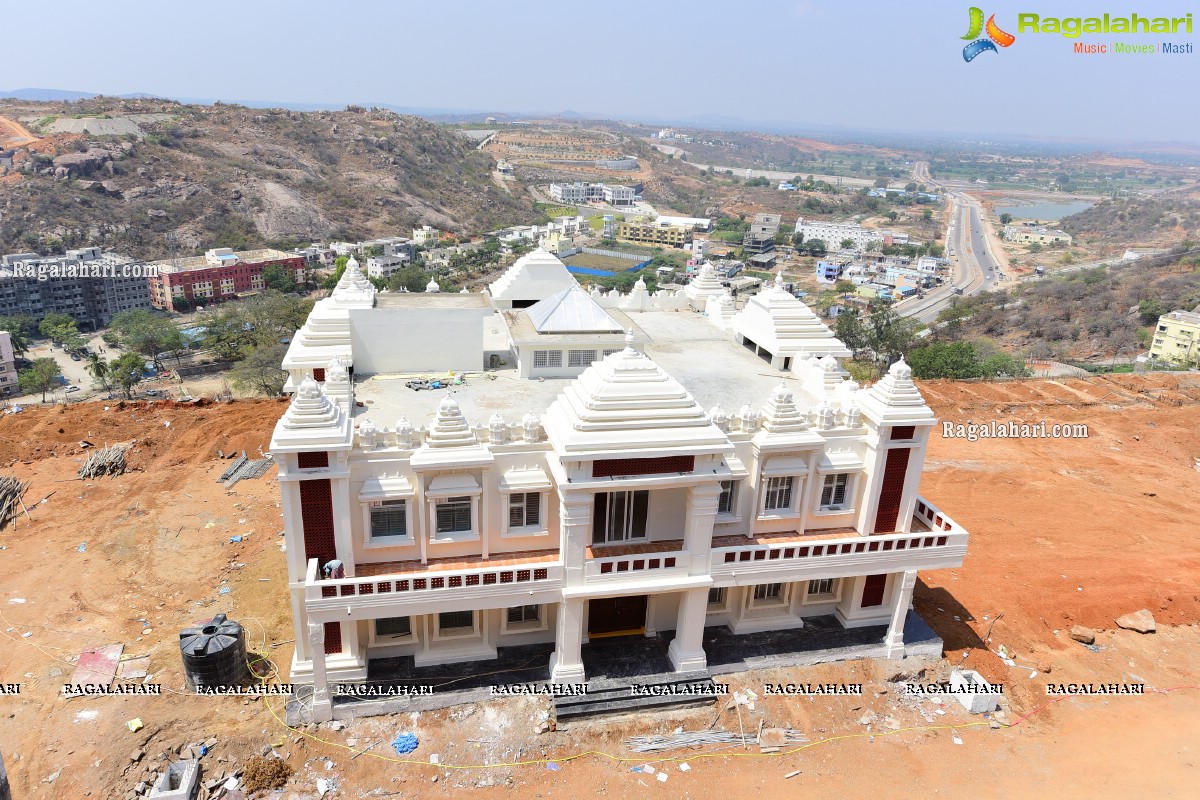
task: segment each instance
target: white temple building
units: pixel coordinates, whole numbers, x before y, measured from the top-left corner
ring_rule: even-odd
[[[940,640],[905,641],[905,631],[924,627],[910,607],[917,570],[961,566],[968,533],[917,493],[933,418],[903,361],[869,389],[852,382],[837,360],[850,353],[798,299],[774,287],[731,316],[700,312],[725,306],[711,285],[701,295],[595,299],[547,252],[535,249],[482,294],[375,294],[353,261],[330,298],[319,301],[286,355],[292,399],[270,442],[279,470],[296,646],[290,681],[313,684],[312,718],[332,718],[334,684],[374,680],[385,663],[409,669],[502,658],[515,647],[545,645],[544,679],[565,684],[589,680],[589,649],[611,636],[663,642],[664,670],[690,674],[731,668],[733,643],[782,630],[796,647],[811,647],[830,631],[859,632],[870,640],[866,653],[894,658],[940,650]],[[438,391],[408,389],[409,380],[442,381]],[[324,565],[341,561],[345,577],[325,577]]]

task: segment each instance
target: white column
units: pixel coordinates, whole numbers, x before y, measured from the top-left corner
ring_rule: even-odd
[[[890,659],[902,659],[904,655],[904,647],[903,634],[905,621],[910,607],[917,574],[914,569],[903,573],[893,610],[889,627],[885,640],[886,657]]]
[[[581,652],[584,610],[584,600],[580,598],[567,599],[560,604],[557,617],[556,636],[556,649],[551,658],[551,682],[556,683],[581,683],[586,680],[584,667],[581,658]]]
[[[702,646],[703,633],[707,607],[708,588],[700,588],[681,592],[675,637],[669,646],[668,655],[673,666],[677,672],[703,671],[707,669],[706,655]]]
[[[306,633],[308,624],[305,603],[305,592],[303,588],[292,587],[290,591],[291,606],[294,623],[294,632],[296,639],[294,660],[298,662],[310,660],[310,649]]]
[[[560,492],[560,556],[564,565],[564,588],[583,586],[586,560],[586,550],[591,539],[592,513],[594,494],[579,492],[564,492]]]
[[[308,627],[308,637],[312,653],[313,693],[312,698],[312,718],[314,723],[332,720],[332,705],[327,683],[326,660],[324,649],[325,639],[324,627],[321,623],[309,622]]]
[[[688,494],[684,531],[684,547],[690,554],[689,575],[707,575],[710,571],[711,540],[721,489],[719,482],[714,481],[691,487]]]

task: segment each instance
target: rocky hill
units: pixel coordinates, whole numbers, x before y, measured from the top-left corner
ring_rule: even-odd
[[[1085,211],[1063,218],[1062,227],[1080,243],[1116,243],[1122,245],[1170,246],[1187,239],[1195,240],[1200,233],[1200,201],[1184,196],[1161,195],[1156,197],[1135,197],[1103,200]]]
[[[248,247],[402,234],[414,225],[429,224],[451,231],[472,233],[529,220],[535,213],[526,196],[510,194],[493,181],[494,160],[463,137],[416,117],[351,107],[337,113],[250,109],[233,105],[189,106],[166,101],[95,98],[71,103],[0,102],[0,116],[19,122],[41,139],[0,153],[0,252],[101,245],[145,259],[165,257],[172,235],[180,254],[215,246]]]

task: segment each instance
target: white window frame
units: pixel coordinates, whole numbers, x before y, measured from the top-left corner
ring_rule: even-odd
[[[415,516],[416,510],[415,493],[409,488],[400,491],[393,487],[390,491],[369,494],[365,497],[359,496],[363,517],[363,547],[369,549],[409,546],[416,544],[415,531]],[[371,512],[373,508],[378,508],[385,501],[395,501],[396,499],[405,501],[406,528],[407,534],[402,537],[393,536],[377,538],[372,538]],[[328,468],[316,468],[308,471],[316,472],[323,471]]]
[[[797,500],[802,488],[801,477],[796,475],[774,475],[764,477],[761,505],[762,511],[762,516],[785,516],[795,514]],[[779,491],[779,489],[773,489],[772,484],[777,481],[791,481],[787,487],[788,495],[788,505],[774,508],[768,506],[770,496],[773,491]]]
[[[364,503],[364,547],[389,547],[410,545],[414,544],[412,503],[410,497],[386,497],[372,500]],[[372,523],[374,512],[378,509],[383,508],[385,504],[399,502],[404,503],[405,532],[404,536],[375,536]]]
[[[539,369],[562,368],[562,350],[535,350],[533,353],[533,361],[532,365],[533,369]],[[545,362],[539,365],[539,361]]]
[[[822,604],[840,601],[843,581],[839,578],[830,578],[828,579],[815,579],[805,582],[805,584],[801,599],[802,604],[807,605]],[[831,591],[822,593],[814,594],[810,591],[813,585],[821,583],[826,580],[831,581]]]
[[[594,538],[594,526],[591,535],[588,545],[593,547],[614,546],[642,543],[650,541],[650,500],[653,494],[647,489],[615,489],[606,492],[605,534],[605,540],[597,543]],[[645,532],[640,536],[624,536],[620,538],[611,539],[607,538],[612,529],[613,513],[612,515],[613,497],[617,494],[623,494],[627,496],[623,511],[624,517],[621,532],[632,534],[634,527],[634,519],[633,512],[636,494],[642,491],[646,492],[646,509]],[[593,506],[593,515],[595,510]]]
[[[501,536],[509,536],[548,535],[547,517],[549,492],[544,489],[521,489],[501,493],[503,504],[502,527]],[[538,509],[539,521],[534,525],[511,526],[510,513],[512,498],[517,495],[525,496],[536,493],[539,497],[539,505]]]
[[[711,587],[709,591],[717,591],[721,597],[720,601],[715,603],[710,600],[706,606],[706,613],[710,614],[723,613],[729,611],[731,591],[729,587]]]
[[[407,636],[386,635],[378,635],[376,628],[377,620],[371,619],[369,627],[369,646],[390,646],[394,645],[418,643],[419,639],[418,631],[420,627],[417,623],[418,618],[412,615],[408,615],[410,631]]]
[[[567,349],[567,367],[572,368],[587,367],[597,360],[597,351],[594,349],[587,350],[581,349]]]
[[[768,609],[786,609],[790,607],[792,584],[783,582],[772,582],[765,584],[755,584],[747,587],[746,596],[747,609],[753,610]],[[778,597],[757,599],[754,594],[759,586],[769,586],[776,585],[780,586],[780,591]]]
[[[427,494],[427,520],[428,542],[432,544],[465,542],[479,539],[481,530],[480,507],[481,489],[473,477],[469,480],[474,481],[474,487],[465,486],[436,490],[436,494]],[[465,531],[446,532],[438,533],[437,528],[437,512],[438,506],[460,496],[468,498],[470,505],[471,527]]]
[[[440,621],[441,612],[433,613],[433,639],[436,641],[458,639],[476,638],[480,636],[481,624],[481,610],[465,609],[471,613],[473,623],[471,627],[455,628],[448,630],[457,631],[468,631],[463,633],[446,633],[442,632]],[[462,613],[460,612],[444,612],[448,613]]]
[[[538,607],[538,619],[533,621],[525,621],[518,623],[509,623],[508,618],[509,608],[501,608],[501,634],[522,633],[546,630],[548,626],[548,608],[547,604],[525,603],[521,606],[533,605]]]
[[[466,536],[474,533],[477,526],[476,500],[470,495],[453,495],[434,499],[433,504],[433,515],[431,533],[437,538],[453,539]],[[448,530],[438,530],[438,518],[441,506],[465,506],[468,516],[468,524],[464,529]]]
[[[821,480],[820,487],[816,493],[817,497],[816,509],[817,513],[838,514],[852,512],[854,508],[854,493],[857,487],[856,473],[852,471],[831,471],[818,473]],[[845,488],[843,494],[843,499],[842,503],[825,505],[822,501],[827,481],[833,479],[834,483],[833,490],[836,491],[836,482],[838,478],[845,476]],[[831,491],[831,500],[833,495]]]
[[[736,478],[729,479],[720,481],[721,489],[721,493],[718,497],[717,515],[719,520],[724,519],[736,519],[738,510],[738,499],[740,480]],[[723,512],[720,507],[721,501],[721,497],[726,494],[725,484],[729,484],[729,501],[728,508]]]

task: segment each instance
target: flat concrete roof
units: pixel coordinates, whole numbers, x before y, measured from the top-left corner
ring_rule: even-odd
[[[490,300],[484,295],[476,293],[419,293],[397,292],[380,292],[375,294],[375,307],[399,309],[408,308],[448,308],[491,309]]]
[[[783,381],[791,387],[802,410],[817,404],[803,390],[793,374],[774,369],[767,362],[733,341],[732,332],[719,329],[702,314],[687,311],[671,312],[650,311],[630,315],[646,338],[644,348],[646,354],[687,389],[706,410],[718,404],[732,416],[748,401],[756,411],[765,404],[773,388]],[[415,377],[445,377],[430,374],[377,375],[356,381],[356,400],[365,405],[354,409],[355,416],[369,416],[376,424],[392,428],[401,415],[408,418],[414,426],[427,425],[435,415],[441,398],[448,392],[455,397],[470,425],[485,425],[492,414],[499,413],[508,423],[518,422],[528,411],[540,416],[573,378],[522,379],[517,374],[515,357],[510,353],[502,356],[508,363],[496,371],[466,373],[462,385],[450,385],[443,389],[414,391],[404,384]],[[501,352],[508,348],[498,316],[485,320],[484,345],[486,352]]]

